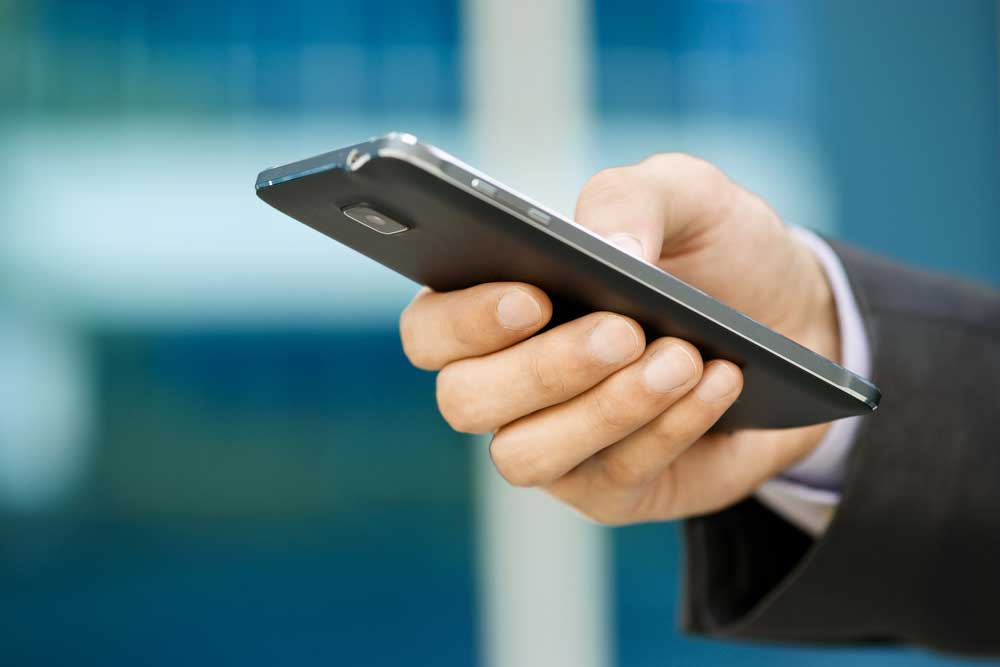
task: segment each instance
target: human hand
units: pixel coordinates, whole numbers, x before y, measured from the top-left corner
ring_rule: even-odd
[[[539,288],[519,283],[490,283],[444,294],[423,289],[400,317],[403,350],[417,367],[439,371],[436,394],[443,417],[458,431],[495,434],[489,450],[499,473],[514,485],[540,487],[595,520],[610,524],[671,519],[714,511],[745,497],[764,481],[811,452],[827,427],[706,433],[743,389],[740,368],[725,360],[703,360],[695,347],[672,336],[646,343],[642,329],[630,318],[610,313],[594,313],[535,335],[551,318],[552,304]],[[820,264],[761,199],[737,185],[709,163],[680,154],[660,154],[635,165],[601,171],[583,187],[576,210],[576,222],[806,346],[836,361],[839,344],[837,319],[831,292]]]

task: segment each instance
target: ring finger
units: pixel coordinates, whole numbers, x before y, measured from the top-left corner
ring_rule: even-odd
[[[694,390],[680,398],[667,410],[644,426],[603,450],[549,486],[548,491],[587,514],[600,515],[615,520],[615,513],[624,513],[628,520],[663,519],[675,514],[671,489],[661,483],[665,479],[662,473],[682,454],[705,434],[738,397],[742,388],[742,375],[737,366],[727,361],[714,360],[706,364],[700,381]],[[641,499],[647,516],[632,516],[636,502]],[[704,476],[700,483],[707,484],[713,478]],[[595,503],[602,507],[594,510]],[[610,507],[617,504],[623,507]]]

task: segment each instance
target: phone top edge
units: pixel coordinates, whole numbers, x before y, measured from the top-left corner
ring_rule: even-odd
[[[374,137],[362,142],[293,162],[264,169],[257,176],[255,183],[256,191],[291,180],[302,178],[331,169],[348,168],[353,171],[364,164],[360,161],[352,167],[349,163],[353,152],[359,158],[364,156],[375,157],[383,147],[396,145],[400,147],[422,145],[415,136],[409,133],[393,131],[383,135]]]
[[[619,250],[594,233],[541,204],[515,191],[437,147],[420,141],[411,133],[391,132],[356,144],[291,163],[263,170],[258,176],[255,189],[259,191],[284,182],[339,168],[355,172],[374,158],[398,159],[441,178],[463,191],[510,214],[639,283],[740,337],[857,399],[874,412],[881,401],[881,393],[876,385],[847,369],[801,345],[649,263]],[[638,272],[660,281],[669,280],[672,287],[685,293],[687,300],[701,302],[698,306],[683,300],[641,277]],[[588,250],[565,236],[567,231],[597,240],[601,243]],[[475,180],[490,185],[507,202],[486,194],[472,186]],[[750,335],[743,328],[755,329],[759,336]],[[633,264],[631,272],[621,264]],[[533,211],[540,213],[539,217],[532,216]],[[828,368],[816,368],[817,363]]]

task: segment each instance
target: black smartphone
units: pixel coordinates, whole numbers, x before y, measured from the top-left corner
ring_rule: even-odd
[[[411,279],[441,292],[493,281],[520,281],[536,285],[549,295],[555,308],[552,326],[593,311],[610,311],[630,316],[641,324],[649,339],[670,334],[693,342],[707,358],[727,358],[740,366],[745,376],[742,395],[717,424],[716,429],[795,427],[870,413],[876,409],[881,394],[875,385],[716,300],[657,267],[620,250],[589,231],[517,193],[439,149],[402,132],[391,134],[259,173],[256,184],[257,195],[273,207]]]

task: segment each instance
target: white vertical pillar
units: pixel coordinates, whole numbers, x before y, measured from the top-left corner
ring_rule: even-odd
[[[68,331],[66,322],[38,322],[13,316],[0,317],[0,507],[8,511],[27,512],[45,511],[72,498],[89,472],[91,423],[93,412],[90,375],[86,347],[78,332]]]
[[[528,195],[571,214],[576,192],[586,175],[589,48],[589,4],[572,0],[465,0],[465,36],[469,119],[477,166]],[[538,492],[512,489],[496,474],[488,457],[488,438],[476,441],[478,456],[480,591],[484,663],[497,667],[600,667],[610,663],[610,624],[603,532]]]

